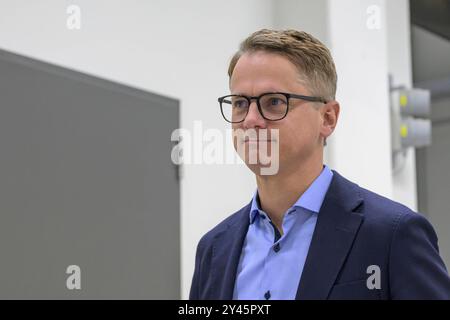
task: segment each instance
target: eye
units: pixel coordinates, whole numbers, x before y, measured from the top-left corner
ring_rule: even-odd
[[[238,98],[232,101],[234,102],[232,104],[234,108],[246,108],[248,105],[248,101],[246,99],[242,98]]]
[[[285,102],[282,99],[278,98],[271,98],[269,102],[270,102],[270,105],[275,106],[283,104]]]

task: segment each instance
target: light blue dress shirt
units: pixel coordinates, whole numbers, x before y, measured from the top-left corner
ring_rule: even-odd
[[[325,164],[320,174],[300,197],[292,207],[288,209],[283,218],[282,226],[283,232],[282,237],[267,215],[260,207],[258,191],[254,193],[250,211],[250,225],[243,246],[238,267],[233,295],[233,299],[258,300],[262,299],[289,300],[295,298],[317,220],[317,216],[332,179],[333,173]]]

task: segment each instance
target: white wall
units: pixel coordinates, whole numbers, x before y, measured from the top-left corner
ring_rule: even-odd
[[[313,1],[303,0],[279,0],[275,2],[273,13],[274,17],[274,27],[280,29],[286,29],[291,28],[304,31],[310,33],[326,45],[329,45],[328,16],[326,11],[328,0],[317,0]]]
[[[295,0],[163,1],[74,0],[70,1],[50,0],[33,1],[17,0],[0,0],[0,47],[47,61],[179,99],[181,103],[181,127],[192,129],[194,120],[203,120],[203,128],[227,128],[219,113],[216,98],[228,91],[226,71],[229,60],[241,40],[252,32],[264,27],[297,28],[310,32],[330,47],[338,69],[338,97],[342,110],[338,127],[326,150],[326,160],[330,166],[361,185],[400,201],[414,204],[415,195],[411,189],[403,193],[399,192],[391,173],[389,116],[387,86],[387,74],[400,60],[390,60],[389,38],[386,32],[395,33],[390,22],[386,22],[387,0],[323,0],[317,1]],[[181,184],[182,252],[182,297],[187,298],[194,265],[195,248],[200,236],[227,216],[247,203],[254,191],[255,181],[249,170],[240,165],[189,165],[184,168],[184,177]],[[82,30],[70,32],[66,27],[66,7],[70,4],[78,4],[82,11]],[[381,30],[367,30],[367,7],[374,4],[381,8],[382,17]],[[399,11],[403,31],[397,36],[402,38],[407,31],[405,16],[410,13]],[[402,77],[409,80],[407,64],[402,64]],[[413,159],[405,176],[412,180]],[[405,6],[408,0],[397,0],[400,6]]]
[[[388,71],[392,76],[394,86],[405,86],[412,89],[412,70],[411,37],[411,28],[409,12],[409,0],[397,0],[395,1],[386,1],[387,32],[388,46]],[[418,210],[417,193],[416,168],[415,149],[411,148],[407,150],[407,152],[404,163],[403,169],[393,175],[393,191],[392,198],[397,200],[408,206],[414,210]]]
[[[387,89],[388,73],[386,23],[385,14],[385,0],[350,0],[336,1],[330,0],[328,10],[331,48],[336,64],[338,76],[338,88],[337,99],[341,105],[340,123],[330,142],[330,150],[335,168],[350,179],[365,187],[388,197],[392,197],[392,175],[391,171],[389,97]],[[368,29],[367,22],[370,17],[367,13],[368,6],[376,6],[380,14],[379,29]]]

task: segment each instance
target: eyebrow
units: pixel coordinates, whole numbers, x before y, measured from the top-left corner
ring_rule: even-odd
[[[264,91],[257,95],[257,96],[268,93],[285,92],[289,92],[285,90],[266,90]],[[252,96],[241,92],[237,93],[229,93],[233,95]]]

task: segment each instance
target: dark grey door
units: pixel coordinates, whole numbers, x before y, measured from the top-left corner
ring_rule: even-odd
[[[0,50],[0,298],[119,299],[178,299],[180,295],[180,226],[179,183],[170,157],[172,145],[170,138],[172,131],[179,127],[179,105],[178,101],[23,57]],[[79,266],[80,273],[66,270],[71,265]],[[80,285],[81,290],[67,285],[69,276],[71,284]]]

